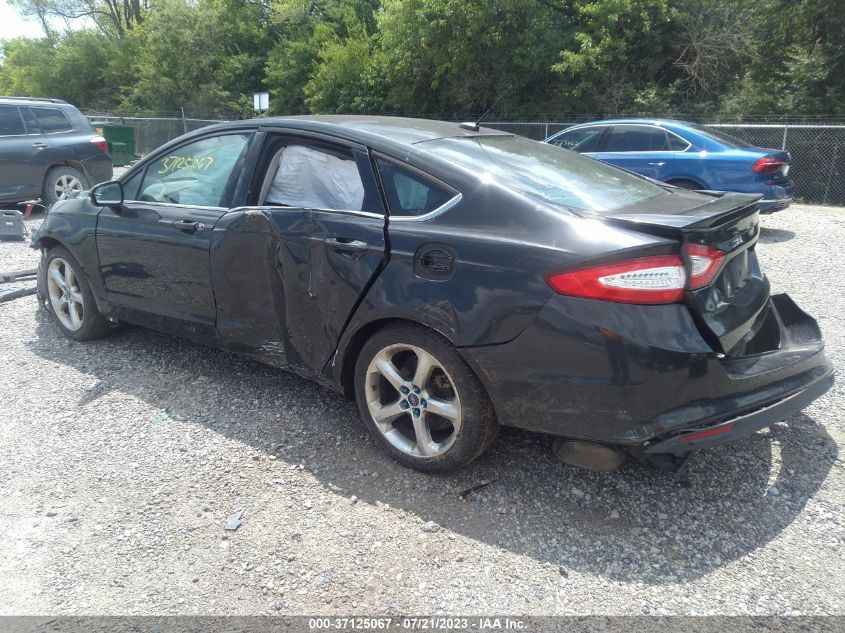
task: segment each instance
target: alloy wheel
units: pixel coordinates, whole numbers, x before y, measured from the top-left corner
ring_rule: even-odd
[[[64,259],[57,257],[49,262],[46,278],[48,295],[53,309],[60,322],[67,330],[74,331],[79,330],[82,326],[84,315],[84,298],[76,276],[71,266]]]
[[[444,454],[452,447],[461,428],[462,421],[460,399],[452,379],[435,357],[418,346],[406,344],[394,344],[384,348],[373,358],[368,367],[366,377],[367,406],[377,429],[397,449],[410,456],[428,458]]]
[[[55,196],[57,200],[62,200],[67,199],[82,191],[83,187],[82,182],[75,176],[68,174],[62,174],[57,179],[54,186]]]

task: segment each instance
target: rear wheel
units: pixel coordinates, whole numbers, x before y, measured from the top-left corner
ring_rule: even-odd
[[[51,168],[47,174],[43,185],[42,200],[45,205],[49,206],[58,201],[73,197],[80,192],[86,190],[89,186],[86,178],[81,172],[73,168],[65,166]]]
[[[678,187],[691,190],[700,190],[705,188],[693,181],[685,179],[669,180],[667,184]]]
[[[66,335],[77,340],[89,340],[103,335],[108,329],[107,322],[98,309],[89,285],[79,265],[64,247],[56,247],[47,252],[42,270],[42,283],[47,299],[46,303],[50,312],[56,317],[59,326]]]
[[[400,324],[387,327],[377,332],[364,346],[357,361],[355,373],[355,391],[360,414],[374,438],[399,462],[409,467],[426,472],[450,472],[471,462],[487,450],[499,429],[492,406],[479,380],[452,346],[438,334],[418,326]]]

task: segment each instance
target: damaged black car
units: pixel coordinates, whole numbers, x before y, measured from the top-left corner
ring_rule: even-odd
[[[558,453],[568,462],[592,468],[613,467],[625,453],[667,468],[680,464],[694,450],[728,442],[768,426],[805,407],[831,387],[834,377],[817,324],[786,295],[772,294],[755,252],[759,236],[758,195],[687,191],[652,181],[557,147],[474,125],[387,117],[333,116],[242,121],[205,128],[177,139],[144,158],[117,181],[96,185],[90,193],[54,204],[31,244],[42,251],[38,292],[65,334],[80,341],[99,337],[121,321],[153,328],[251,357],[321,382],[356,400],[362,418],[375,439],[399,462],[422,471],[448,472],[481,456],[502,424],[558,436]]]

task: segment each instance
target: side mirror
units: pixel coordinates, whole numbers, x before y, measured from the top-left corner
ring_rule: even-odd
[[[90,198],[93,204],[99,206],[119,206],[123,204],[124,200],[124,192],[121,183],[117,181],[108,181],[94,186],[90,191]]]

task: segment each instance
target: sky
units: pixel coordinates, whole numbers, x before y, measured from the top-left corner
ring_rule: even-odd
[[[43,36],[43,32],[39,24],[35,21],[24,20],[13,7],[8,4],[7,0],[0,0],[0,40],[13,38],[22,36],[35,38]]]

